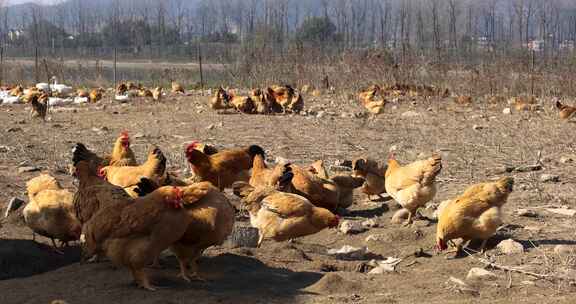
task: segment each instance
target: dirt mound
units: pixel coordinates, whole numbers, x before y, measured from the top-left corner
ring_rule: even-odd
[[[361,289],[362,285],[359,283],[346,280],[339,275],[335,273],[328,273],[317,282],[313,285],[307,288],[306,287],[306,291],[322,294],[349,294],[357,292]]]
[[[56,253],[53,249],[46,245],[27,240],[0,240],[0,280],[15,278],[20,277],[25,277],[49,271],[80,261],[80,249],[76,247],[64,248],[64,254]]]

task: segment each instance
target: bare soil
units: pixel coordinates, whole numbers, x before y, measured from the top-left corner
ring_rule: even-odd
[[[560,276],[576,269],[574,256],[554,254],[555,245],[574,246],[574,218],[553,214],[543,208],[552,206],[576,209],[574,162],[560,163],[562,157],[576,157],[572,124],[559,121],[550,104],[545,104],[543,112],[502,114],[503,105],[487,105],[478,100],[473,107],[457,106],[447,99],[419,99],[389,104],[385,113],[375,118],[352,117],[364,110],[347,96],[328,95],[317,98],[306,96],[306,108],[324,112],[320,115],[268,116],[215,113],[207,108],[207,96],[171,97],[160,103],[135,101],[130,104],[117,104],[105,100],[102,104],[53,109],[50,122],[29,121],[26,106],[0,106],[0,146],[0,178],[0,208],[15,196],[24,198],[25,182],[39,173],[18,173],[18,166],[31,165],[53,174],[69,188],[75,189],[67,172],[73,143],[81,142],[100,153],[108,152],[116,136],[124,129],[131,133],[135,152],[142,159],[149,144],[159,145],[167,155],[171,169],[186,175],[186,165],[182,152],[186,143],[198,139],[222,148],[259,144],[266,149],[271,160],[278,156],[304,164],[323,158],[330,166],[337,161],[365,155],[384,160],[392,147],[400,161],[408,162],[438,150],[443,157],[444,168],[438,179],[439,191],[431,206],[460,193],[469,185],[509,174],[516,178],[515,190],[505,207],[506,224],[491,241],[487,255],[498,264],[546,275]],[[567,275],[562,279],[541,279],[525,274],[493,270],[499,279],[471,285],[477,292],[466,292],[449,281],[450,276],[464,280],[471,267],[483,267],[481,253],[451,261],[433,251],[436,223],[419,219],[412,228],[391,224],[390,219],[398,208],[393,201],[372,202],[357,192],[354,205],[343,216],[350,220],[374,219],[380,226],[356,235],[344,235],[332,229],[288,243],[265,242],[262,248],[233,248],[229,245],[208,249],[200,262],[201,273],[208,281],[189,284],[176,278],[177,264],[173,256],[162,257],[163,269],[149,269],[156,284],[167,287],[156,292],[146,292],[135,287],[127,270],[114,268],[109,262],[80,264],[78,247],[69,249],[60,257],[47,246],[31,241],[32,235],[16,213],[0,223],[0,303],[48,303],[59,298],[72,303],[484,303],[573,303],[576,296],[575,277]],[[403,258],[396,272],[377,275],[365,274],[367,260],[341,261],[327,255],[326,250],[343,246],[367,246],[373,256]],[[494,248],[499,241],[512,237],[527,248],[524,254],[504,255]],[[542,171],[505,173],[504,166],[534,165],[542,164]],[[557,183],[540,183],[540,174],[555,174],[561,178]],[[520,208],[534,208],[537,217],[518,216],[515,211]],[[402,116],[407,110],[419,113],[416,117]],[[434,211],[432,206],[421,213],[428,216]],[[37,241],[48,244],[48,240],[37,236]],[[365,241],[370,234],[377,240]]]

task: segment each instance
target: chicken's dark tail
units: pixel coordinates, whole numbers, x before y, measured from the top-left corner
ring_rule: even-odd
[[[248,151],[251,157],[253,157],[256,155],[261,155],[264,159],[265,155],[265,152],[263,148],[257,145],[251,145],[248,149]]]
[[[141,178],[141,179],[134,190],[134,192],[138,194],[139,198],[147,195],[151,193],[157,189],[158,185],[154,182],[151,180],[147,178]]]
[[[95,162],[99,163],[103,160],[87,148],[86,147],[85,145],[81,143],[77,143],[74,147],[72,151],[73,157],[72,156],[73,165],[75,166],[81,161]]]

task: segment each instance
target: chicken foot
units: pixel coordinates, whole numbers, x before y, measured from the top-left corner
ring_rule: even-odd
[[[147,275],[144,271],[145,270],[141,269],[131,268],[131,271],[134,278],[139,287],[143,288],[150,291],[155,291],[158,289],[154,286],[152,286]]]

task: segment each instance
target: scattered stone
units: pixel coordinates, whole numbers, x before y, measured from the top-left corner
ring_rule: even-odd
[[[19,174],[26,173],[41,171],[39,167],[31,166],[23,166],[18,168],[18,172]]]
[[[470,286],[462,280],[454,277],[450,277],[448,281],[450,283],[455,284],[454,289],[459,293],[463,293],[475,296],[478,296],[479,294],[478,290]]]
[[[145,137],[147,136],[142,133],[137,133],[133,135],[133,138],[136,139],[140,139]]]
[[[405,222],[408,219],[409,213],[407,209],[400,209],[394,214],[391,220],[391,223],[396,224],[401,224]]]
[[[531,217],[537,217],[539,216],[537,212],[535,210],[529,209],[518,209],[517,208],[516,213],[518,216]]]
[[[508,239],[500,242],[497,246],[498,249],[504,254],[509,255],[522,253],[524,252],[524,248],[522,244],[512,239]]]
[[[374,219],[370,219],[363,222],[362,221],[362,226],[366,228],[374,228],[379,226],[379,225]]]
[[[13,127],[9,128],[5,131],[9,133],[12,132],[21,132],[22,130],[22,128],[18,127]]]
[[[378,242],[380,241],[380,237],[377,235],[368,235],[370,236],[366,237],[365,242]]]
[[[540,177],[540,181],[544,183],[549,183],[547,182],[554,183],[559,182],[560,179],[558,175],[548,174],[542,174]]]
[[[421,114],[417,112],[413,111],[407,111],[403,113],[402,112],[401,116],[407,118],[417,117],[421,116]]]
[[[215,128],[214,124],[211,124],[205,128],[208,130],[211,130]]]
[[[524,280],[526,281],[522,281],[521,284],[524,285],[528,286],[532,286],[536,285],[534,281]]]
[[[575,246],[563,245],[558,245],[554,247],[554,253],[560,256],[567,256],[576,254],[576,248]]]
[[[549,212],[553,213],[570,217],[574,217],[576,214],[576,210],[564,208],[546,208],[545,210]]]
[[[338,259],[343,260],[360,260],[364,259],[368,251],[367,247],[354,247],[347,245],[345,245],[339,249],[329,249],[326,254],[333,256]]]
[[[102,134],[103,133],[107,132],[110,130],[106,127],[105,126],[98,128],[96,127],[92,128],[92,131],[98,133]]]
[[[370,261],[369,265],[371,266],[374,265],[374,268],[370,271],[367,273],[373,275],[377,274],[381,274],[389,272],[395,272],[396,268],[396,266],[403,260],[398,258],[388,257],[387,259],[379,261],[374,260]]]
[[[516,168],[512,166],[498,166],[500,167],[496,167],[488,169],[487,171],[489,175],[499,175],[513,172]]]
[[[511,108],[506,108],[504,109],[503,109],[502,113],[506,115],[510,115],[511,113]]]
[[[564,156],[560,158],[560,163],[561,163],[565,164],[574,162],[573,158],[565,156]]]
[[[342,166],[352,168],[352,161],[350,160],[336,160],[335,165],[338,166]]]
[[[542,166],[540,165],[526,165],[524,166],[516,167],[514,170],[517,172],[529,172],[538,171],[542,170]]]
[[[484,126],[478,125],[473,125],[473,130],[480,130],[484,129]]]
[[[363,232],[367,230],[363,225],[364,224],[358,221],[343,220],[339,226],[339,231],[345,234],[357,234]]]
[[[4,145],[0,145],[0,153],[6,153],[10,151],[10,148],[9,147]]]
[[[326,114],[326,112],[324,111],[318,111],[316,115],[316,118],[320,119],[324,117]]]
[[[22,200],[16,197],[13,197],[9,202],[6,208],[4,217],[7,218],[11,212],[19,209],[25,202]]]
[[[477,267],[470,269],[470,270],[467,275],[466,280],[471,281],[493,281],[498,279],[497,275],[493,273],[482,268],[478,268]]]

